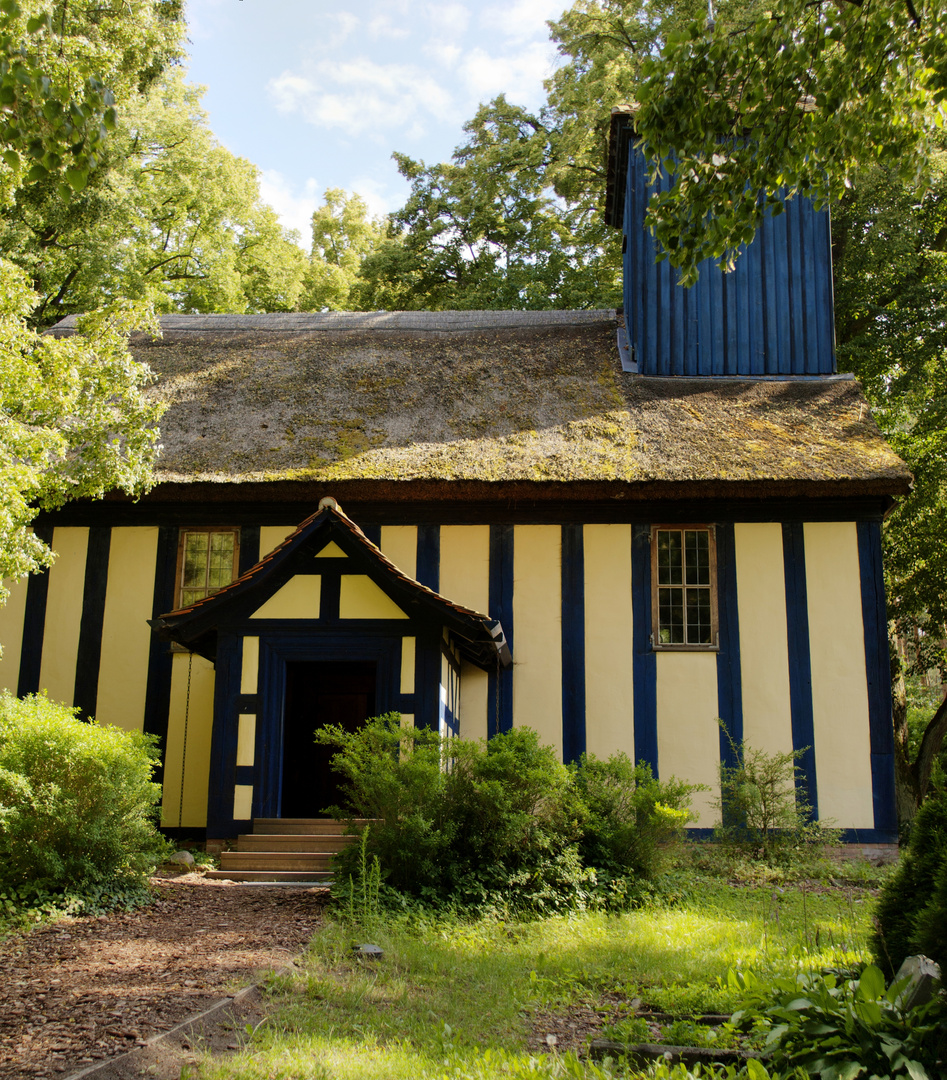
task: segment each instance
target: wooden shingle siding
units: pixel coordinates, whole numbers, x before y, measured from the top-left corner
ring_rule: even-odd
[[[755,240],[741,254],[732,273],[722,273],[710,259],[701,265],[698,283],[688,290],[677,285],[677,273],[668,261],[656,262],[657,246],[643,225],[652,188],[648,183],[648,164],[640,153],[630,150],[625,195],[624,228],[627,239],[624,258],[624,301],[627,330],[639,374],[655,376],[815,376],[835,373],[830,225],[828,211],[815,211],[810,201],[799,197],[788,202],[785,213],[765,219]],[[658,182],[659,190],[668,190],[669,178],[663,173]]]

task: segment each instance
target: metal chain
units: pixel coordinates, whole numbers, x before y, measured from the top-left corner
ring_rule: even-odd
[[[184,732],[182,753],[181,774],[179,805],[179,828],[183,828],[183,808],[187,743],[189,719],[189,711],[191,691],[191,682],[193,658],[193,653],[189,653],[187,690],[184,726]]]

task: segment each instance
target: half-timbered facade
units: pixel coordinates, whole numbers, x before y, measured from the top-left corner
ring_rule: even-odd
[[[856,381],[833,373],[827,227],[808,207],[785,235],[766,230],[742,278],[707,269],[689,295],[642,257],[642,173],[628,151],[625,117],[617,114],[609,216],[627,234],[625,312],[468,312],[164,317],[161,340],[135,339],[132,349],[159,374],[155,392],[167,403],[156,487],[136,504],[117,496],[42,516],[37,527],[59,554],[50,572],[18,584],[0,615],[0,682],[20,694],[43,689],[103,722],[155,733],[164,747],[164,826],[218,838],[236,835],[255,816],[305,816],[333,801],[332,776],[311,743],[313,728],[397,709],[409,722],[474,739],[527,724],[566,759],[619,752],[712,790],[696,797],[700,828],[710,826],[718,764],[742,738],[765,751],[800,749],[804,784],[816,812],[866,842],[895,836],[892,741],[880,535],[882,518],[911,478],[880,436]]]

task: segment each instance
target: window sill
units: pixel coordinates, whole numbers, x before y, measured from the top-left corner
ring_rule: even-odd
[[[719,645],[694,645],[672,644],[655,644],[651,646],[652,652],[670,652],[674,653],[683,652],[692,652],[715,653],[719,652]]]

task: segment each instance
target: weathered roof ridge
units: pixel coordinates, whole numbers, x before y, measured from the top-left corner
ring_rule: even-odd
[[[469,330],[512,329],[548,327],[585,327],[604,322],[615,322],[615,309],[590,309],[584,310],[511,311],[498,310],[442,311],[397,311],[189,315],[185,314],[162,315],[159,320],[162,331],[208,332],[247,331],[289,333],[296,332],[388,330],[399,331],[455,332]],[[67,316],[50,329],[55,335],[67,334],[75,330],[77,316]]]

